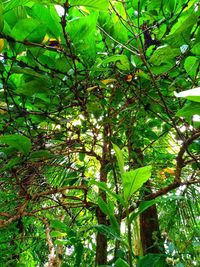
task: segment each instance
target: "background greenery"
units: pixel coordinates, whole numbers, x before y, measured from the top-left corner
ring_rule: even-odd
[[[118,267],[129,266],[151,267],[168,266],[185,267],[200,265],[199,224],[199,199],[200,139],[200,91],[199,82],[200,52],[199,1],[189,0],[146,0],[123,0],[119,1],[97,0],[73,0],[69,1],[39,0],[2,0],[0,4],[0,163],[1,167],[0,180],[0,266],[24,266],[28,267],[41,266],[114,266]],[[150,245],[144,246],[150,238]]]

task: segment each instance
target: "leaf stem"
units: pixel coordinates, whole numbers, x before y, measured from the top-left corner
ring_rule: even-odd
[[[132,254],[132,241],[131,234],[132,236],[131,229],[131,223],[129,215],[129,210],[127,202],[126,204],[126,220],[128,231],[128,242],[129,246],[128,251],[128,259],[130,267],[133,267]]]

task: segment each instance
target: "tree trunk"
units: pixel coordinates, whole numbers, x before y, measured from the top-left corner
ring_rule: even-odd
[[[94,266],[105,265],[107,264],[107,237],[103,234],[98,232],[97,234],[96,241],[96,261],[95,259],[96,265]],[[101,224],[106,225],[106,216],[98,207],[96,213],[98,224]]]
[[[102,156],[100,172],[100,181],[106,183],[107,181],[107,169],[106,171],[108,161],[109,153],[110,146],[108,141],[109,129],[108,125],[104,125],[103,139]],[[103,234],[98,232],[96,238],[96,253],[95,266],[104,265],[108,264],[107,263],[107,237]],[[96,213],[98,224],[107,225],[107,219],[105,214],[101,211],[99,207],[97,207],[96,212]],[[106,192],[100,189],[99,191],[99,195],[106,203]]]
[[[141,214],[140,215],[140,232],[143,254],[144,255],[148,253],[153,253],[157,254],[165,252],[164,251],[164,247],[162,241],[159,227],[159,223],[157,209],[156,205],[154,204],[146,210]],[[148,192],[150,189],[150,184],[148,181],[146,184],[147,188],[148,186]],[[144,194],[148,196],[149,193]]]
[[[164,251],[164,246],[162,242],[161,236],[159,228],[159,223],[156,205],[153,205],[143,212],[140,216],[139,220],[141,247],[140,251],[142,251],[144,255],[148,253],[153,253],[157,254],[165,252]],[[128,143],[129,159],[131,167],[136,168],[143,166],[144,158],[141,148],[135,148],[134,151],[137,156],[137,158],[132,161],[132,155],[133,145],[130,139],[130,136],[133,135],[132,131],[128,130],[127,133],[128,138],[129,142]],[[146,185],[146,189],[144,195],[144,197],[151,193],[151,185],[149,181],[147,181],[145,185]]]

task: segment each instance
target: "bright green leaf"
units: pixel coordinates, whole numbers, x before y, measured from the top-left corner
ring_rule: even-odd
[[[64,233],[57,231],[52,231],[51,233],[51,237],[61,237],[66,236],[66,233]]]
[[[31,18],[25,18],[27,19],[22,19],[17,22],[12,30],[11,35],[11,36],[17,40],[23,41],[27,40],[28,41],[37,43],[41,43],[46,33],[46,29],[45,25],[42,25],[38,20]]]
[[[191,51],[193,54],[194,52],[194,54],[199,56],[200,54],[200,43],[195,44],[192,48]]]
[[[109,1],[107,0],[71,0],[70,2],[70,6],[83,6],[96,9],[102,11],[107,11],[108,9]]]
[[[125,172],[124,169],[124,163],[123,154],[119,147],[117,145],[113,144],[113,147],[115,151],[116,156],[120,171],[121,175]]]
[[[99,64],[99,66],[105,64],[112,62],[116,62],[116,65],[119,69],[124,70],[130,70],[130,63],[127,56],[125,55],[113,55],[115,56],[111,56],[104,60]]]
[[[23,82],[22,85],[15,91],[19,94],[22,94],[27,96],[31,96],[37,93],[41,93],[48,92],[48,85],[46,80],[38,79],[35,78],[27,82]]]
[[[14,134],[12,135],[5,135],[0,137],[0,143],[6,144],[16,149],[26,155],[30,152],[31,146],[31,144],[30,139],[24,136],[18,134]]]
[[[55,156],[48,151],[46,150],[38,150],[40,151],[35,151],[30,154],[30,158],[33,159],[46,159],[54,157]]]
[[[169,64],[169,61],[175,61],[175,58],[179,55],[181,54],[180,49],[177,48],[173,49],[168,45],[166,46],[158,47],[150,59],[150,62],[157,66],[162,65],[160,64],[165,64],[165,65]]]
[[[76,244],[75,249],[76,257],[75,266],[78,267],[80,266],[82,260],[83,250],[84,249],[83,244],[79,242],[80,243]]]
[[[104,213],[109,216],[110,215],[110,211],[107,205],[100,196],[98,199],[98,205],[102,211]]]
[[[120,258],[119,257],[115,263],[115,266],[118,267],[129,267],[129,264],[122,259]]]
[[[58,220],[53,220],[49,223],[51,223],[51,226],[57,230],[61,230],[62,232],[67,233],[68,237],[75,237],[76,235],[76,233],[70,228],[65,224],[62,222]]]
[[[150,253],[144,256],[145,257],[140,257],[138,263],[137,267],[165,267],[169,266],[166,261],[166,259],[167,255],[159,254],[150,254]]]
[[[142,187],[143,184],[149,179],[151,175],[151,171],[152,167],[150,166],[147,166],[139,168],[138,169],[123,173],[122,178],[123,183],[124,195],[125,200],[128,200],[132,195],[135,192]]]
[[[199,16],[195,13],[193,13],[188,16],[181,17],[177,23],[178,24],[175,24],[170,33],[167,37],[166,40],[169,44],[170,45],[174,47],[179,47],[183,45],[184,44],[188,44],[190,40],[190,34],[193,27],[197,21],[198,17]]]
[[[191,102],[187,104],[186,104],[182,109],[178,111],[176,115],[182,117],[191,117],[195,115],[200,115],[200,103]]]
[[[198,58],[193,56],[188,56],[190,57],[187,57],[184,63],[184,67],[186,71],[188,74],[189,75],[193,78],[197,75],[197,71],[199,67],[200,60]]]
[[[113,230],[112,228],[104,225],[102,225],[100,224],[93,227],[99,232],[106,235],[107,236],[113,239],[121,241],[126,247],[128,247],[127,243],[122,239],[121,238],[119,234],[114,231]]]
[[[106,184],[107,183],[101,182],[99,182],[92,180],[90,182],[91,185],[95,185],[99,187],[100,189],[104,190],[104,191],[115,199],[118,200],[124,207],[124,202],[123,198],[119,195],[115,193],[110,189],[108,187]]]

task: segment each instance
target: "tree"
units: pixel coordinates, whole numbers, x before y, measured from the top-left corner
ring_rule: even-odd
[[[199,177],[200,126],[199,47],[200,36],[199,23],[199,1],[190,0],[174,1],[142,1],[74,0],[68,1],[38,0],[2,0],[0,6],[0,86],[0,142],[1,186],[0,197],[1,265],[6,266],[162,266],[199,266]]]

